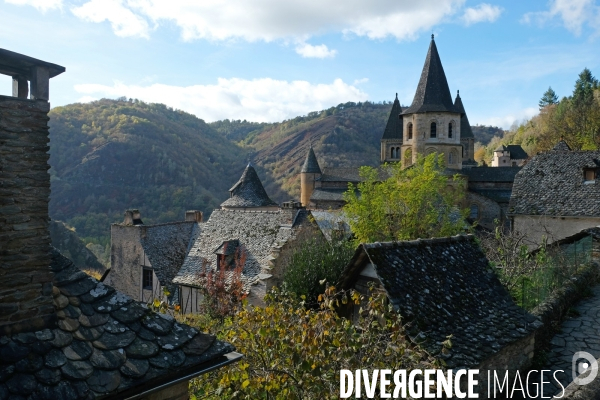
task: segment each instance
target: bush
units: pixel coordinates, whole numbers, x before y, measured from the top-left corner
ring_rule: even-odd
[[[343,270],[351,259],[354,253],[354,247],[350,241],[338,239],[334,239],[330,242],[322,238],[314,238],[303,243],[298,251],[292,255],[290,262],[284,275],[284,281],[287,290],[294,293],[299,296],[303,295],[306,296],[306,304],[313,306],[317,306],[317,296],[325,290],[326,286],[326,282],[330,283],[337,283]]]

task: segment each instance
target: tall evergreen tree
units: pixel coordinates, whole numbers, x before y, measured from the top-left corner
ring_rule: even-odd
[[[539,106],[540,110],[547,106],[551,105],[559,103],[558,102],[558,97],[555,92],[550,86],[539,102]]]
[[[593,99],[593,92],[598,86],[598,80],[594,77],[589,69],[585,68],[580,74],[575,84],[573,95],[573,100],[576,105],[589,104]]]

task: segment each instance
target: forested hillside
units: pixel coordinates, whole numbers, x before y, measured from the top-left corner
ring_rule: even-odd
[[[299,172],[311,142],[322,167],[372,165],[379,164],[380,140],[392,103],[347,103],[278,123],[258,123],[235,120],[224,120],[208,124],[193,115],[158,104],[123,99],[103,100],[54,108],[50,113],[50,155],[52,191],[50,206],[51,217],[75,228],[78,236],[93,249],[105,249],[109,242],[110,224],[122,220],[123,211],[128,208],[140,208],[145,224],[181,220],[186,209],[200,209],[207,215],[227,198],[229,188],[237,181],[248,161],[255,165],[269,195],[277,202],[299,197]]]

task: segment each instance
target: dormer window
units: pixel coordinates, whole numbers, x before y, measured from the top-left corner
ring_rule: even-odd
[[[596,169],[589,168],[585,168],[584,171],[584,183],[588,184],[589,183],[595,183],[597,173]]]
[[[232,240],[224,241],[214,252],[217,256],[217,270],[225,269],[230,271],[236,267],[235,258],[237,252],[240,245],[239,240]]]
[[[436,128],[437,126],[435,122],[432,122],[430,128],[430,138],[435,138],[437,137],[437,133]]]

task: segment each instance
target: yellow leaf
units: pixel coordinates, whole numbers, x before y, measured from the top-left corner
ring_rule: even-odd
[[[244,381],[241,386],[242,388],[243,389],[247,387],[250,383],[250,382],[248,379]]]

